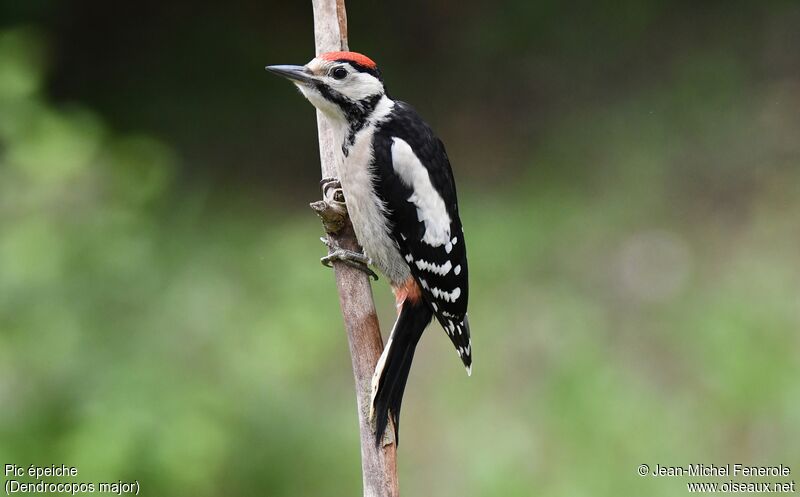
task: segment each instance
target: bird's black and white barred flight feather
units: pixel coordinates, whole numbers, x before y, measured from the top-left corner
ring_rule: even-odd
[[[456,188],[448,158],[443,145],[412,107],[403,102],[394,101],[391,113],[376,126],[372,139],[372,158],[371,163],[375,192],[384,206],[391,235],[421,293],[419,301],[408,299],[400,302],[400,312],[373,379],[373,407],[376,413],[377,441],[382,437],[390,415],[394,424],[395,438],[399,440],[399,416],[403,394],[417,342],[432,316],[441,324],[455,347],[470,375],[472,366],[472,350],[467,310],[469,290],[466,251],[456,197]]]
[[[472,351],[467,313],[468,293],[468,267],[462,227],[458,211],[455,183],[444,145],[410,105],[396,100],[391,117],[378,126],[373,138],[375,185],[377,193],[386,206],[393,236],[414,277],[422,288],[424,299],[450,338],[467,370],[471,373]],[[426,185],[425,172],[430,180]]]

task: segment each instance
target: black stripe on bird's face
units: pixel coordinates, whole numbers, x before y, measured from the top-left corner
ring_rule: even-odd
[[[346,157],[349,153],[349,148],[355,143],[355,136],[364,126],[380,100],[384,94],[378,93],[359,101],[350,99],[321,81],[317,80],[314,84],[317,91],[327,100],[337,105],[342,111],[349,125],[348,135],[342,145],[342,151]]]

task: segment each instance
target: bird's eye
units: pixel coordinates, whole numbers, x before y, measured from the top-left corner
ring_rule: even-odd
[[[335,79],[339,80],[343,79],[348,75],[348,71],[343,67],[340,66],[335,68],[331,71],[331,76]]]

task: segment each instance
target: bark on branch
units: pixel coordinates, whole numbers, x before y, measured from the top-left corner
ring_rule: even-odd
[[[399,497],[396,464],[396,446],[394,442],[377,447],[374,441],[373,427],[369,417],[372,375],[382,351],[383,345],[369,280],[365,273],[344,264],[334,262],[334,271],[354,372],[360,433],[364,497]],[[326,179],[338,177],[334,155],[341,144],[335,142],[329,122],[323,114],[317,111],[320,156],[323,181],[323,200],[313,203],[312,208],[321,216],[327,234],[329,245],[357,251],[361,251],[342,202],[341,193],[336,187],[336,183]],[[348,49],[345,5],[343,0],[312,0],[314,16],[315,45],[317,54]]]

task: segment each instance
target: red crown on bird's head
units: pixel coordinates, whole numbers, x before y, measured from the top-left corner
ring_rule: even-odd
[[[366,56],[357,52],[341,51],[337,51],[333,52],[322,53],[319,58],[329,61],[345,61],[360,65],[370,69],[377,69],[377,65],[373,60]]]

